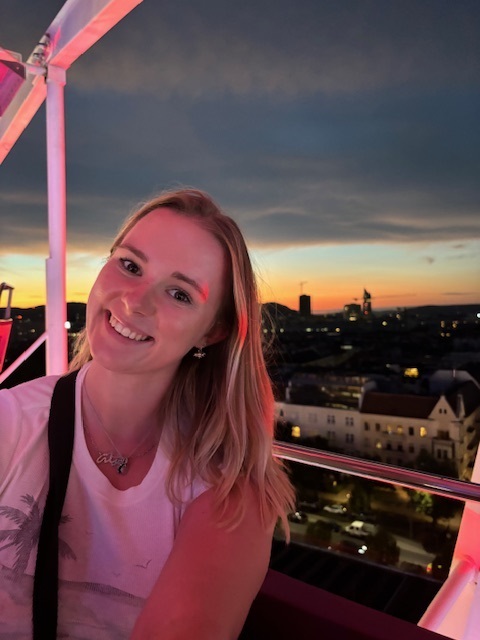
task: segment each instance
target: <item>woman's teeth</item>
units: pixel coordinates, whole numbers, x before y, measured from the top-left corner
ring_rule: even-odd
[[[117,319],[112,315],[111,315],[109,319],[109,323],[115,331],[121,335],[131,340],[140,341],[144,341],[149,339],[149,336],[137,333],[131,330],[125,326]]]

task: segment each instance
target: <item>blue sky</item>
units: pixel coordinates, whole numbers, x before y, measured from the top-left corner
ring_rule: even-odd
[[[140,201],[167,187],[186,183],[209,191],[245,230],[263,285],[263,296],[296,307],[301,281],[316,310],[337,309],[361,295],[365,285],[379,307],[480,302],[480,137],[478,121],[480,110],[480,3],[466,0],[338,1],[245,0],[241,3],[146,0],[70,68],[66,90],[69,270],[69,299],[83,300],[120,221]],[[44,299],[43,261],[47,254],[46,218],[45,116],[41,110],[0,168],[0,279],[13,283],[17,297],[40,305]],[[64,3],[48,0],[4,0],[0,12],[0,45],[27,56]]]

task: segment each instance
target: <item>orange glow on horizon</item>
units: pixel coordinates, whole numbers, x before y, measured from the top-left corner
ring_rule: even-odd
[[[346,304],[362,304],[364,288],[372,295],[372,309],[412,307],[428,305],[442,306],[480,303],[480,290],[478,284],[480,243],[472,240],[468,247],[468,253],[461,259],[456,259],[455,248],[447,244],[435,245],[437,259],[433,263],[424,260],[422,245],[365,245],[309,248],[295,247],[279,252],[256,250],[252,252],[262,302],[276,302],[295,310],[299,310],[299,297],[301,293],[311,296],[311,308],[313,313],[341,312]],[[2,257],[2,279],[14,287],[12,305],[20,309],[46,304],[45,259],[39,255],[9,254]],[[94,252],[85,252],[75,249],[67,254],[67,301],[86,302],[92,285],[104,263],[104,257]]]
[[[467,296],[457,296],[447,299],[439,293],[434,291],[422,291],[420,285],[417,293],[405,293],[408,285],[398,286],[397,293],[393,288],[389,290],[377,290],[373,288],[367,288],[372,295],[372,310],[379,309],[433,305],[437,306],[474,304],[478,302],[480,307],[480,295],[475,297]],[[311,296],[311,308],[313,313],[322,313],[341,312],[346,304],[362,304],[363,288],[361,288],[352,295],[352,287],[348,282],[343,285],[323,290],[322,295],[312,293],[313,289],[304,288],[303,293]],[[18,308],[27,308],[45,305],[46,299],[46,291],[44,282],[31,279],[21,281],[17,280],[11,305]],[[300,291],[298,285],[293,284],[288,290],[286,286],[273,287],[269,285],[264,285],[260,282],[260,298],[262,303],[275,302],[284,305],[293,310],[298,311]],[[84,282],[77,278],[70,278],[67,284],[67,301],[72,302],[86,303],[89,291],[94,279]]]

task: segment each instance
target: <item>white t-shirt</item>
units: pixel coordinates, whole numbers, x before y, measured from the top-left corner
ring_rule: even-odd
[[[160,445],[148,474],[140,485],[121,491],[113,487],[92,459],[86,446],[81,413],[81,391],[87,365],[78,374],[76,385],[75,439],[72,464],[59,533],[59,614],[58,637],[87,640],[121,639],[129,637],[135,621],[171,550],[179,523],[187,505],[207,488],[201,481],[195,482],[187,489],[182,507],[172,504],[165,491],[165,479],[169,461]],[[47,427],[51,398],[58,376],[48,376],[0,392],[0,639],[32,638],[31,617],[33,582],[38,538],[48,486],[48,456]]]

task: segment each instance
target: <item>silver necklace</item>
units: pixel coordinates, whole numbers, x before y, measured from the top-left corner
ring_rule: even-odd
[[[94,414],[100,427],[112,445],[114,452],[101,452],[92,434],[87,427],[85,419],[83,422],[85,430],[98,454],[95,460],[96,464],[109,464],[118,471],[117,473],[124,475],[128,472],[128,464],[130,459],[142,457],[149,453],[156,445],[155,441],[143,452],[135,454],[145,442],[152,432],[148,431],[141,441],[128,456],[122,455],[119,451],[110,435],[103,425],[102,421],[91,400],[84,384],[83,391]]]

